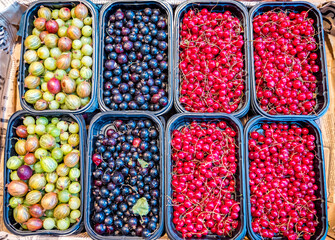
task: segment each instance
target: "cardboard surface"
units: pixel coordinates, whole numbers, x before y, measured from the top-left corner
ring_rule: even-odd
[[[330,95],[330,106],[328,112],[317,122],[321,128],[323,136],[326,173],[328,196],[329,232],[328,233],[327,240],[335,239],[335,81],[335,36],[326,35],[326,48],[327,58]],[[10,234],[3,224],[2,215],[3,181],[3,158],[4,142],[8,120],[13,113],[21,109],[19,101],[19,95],[17,87],[16,77],[19,63],[20,48],[20,44],[17,44],[14,48],[10,63],[10,77],[6,81],[3,91],[5,92],[0,100],[0,239],[24,239],[28,240],[39,239],[45,239],[46,237],[32,236],[28,237],[20,237]],[[87,233],[82,233],[77,235],[69,237],[47,237],[48,239],[80,240],[89,239]],[[317,0],[312,2],[317,6],[326,1]],[[247,116],[242,119],[243,124],[245,124],[249,117]],[[169,239],[166,235],[159,239]],[[99,0],[92,2],[100,2]],[[249,2],[250,5],[255,4]],[[180,0],[173,0],[178,2]]]

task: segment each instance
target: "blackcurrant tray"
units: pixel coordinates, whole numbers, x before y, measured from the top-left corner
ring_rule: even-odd
[[[103,102],[103,87],[104,79],[103,75],[104,69],[104,62],[106,58],[106,54],[104,53],[105,43],[104,38],[107,34],[106,29],[108,22],[109,15],[114,12],[118,9],[126,10],[130,10],[143,9],[147,7],[156,8],[160,9],[167,17],[168,33],[168,85],[167,89],[168,99],[168,104],[160,110],[156,111],[152,111],[146,110],[147,111],[133,110],[121,110],[115,112],[126,112],[133,113],[148,112],[158,116],[165,114],[169,111],[173,104],[173,40],[173,30],[172,26],[173,20],[173,12],[171,6],[164,0],[114,0],[102,6],[100,13],[100,46],[99,69],[98,82],[99,80],[98,89],[98,100],[101,111],[113,111]]]
[[[179,240],[184,239],[179,231],[177,231],[172,221],[173,215],[173,208],[171,204],[172,195],[173,191],[171,186],[172,174],[171,144],[171,135],[173,130],[180,129],[186,125],[194,121],[199,122],[206,122],[225,121],[233,130],[237,132],[238,158],[238,166],[236,174],[237,187],[236,198],[240,203],[240,207],[241,209],[239,219],[238,219],[240,223],[236,230],[233,232],[233,236],[221,236],[210,234],[201,238],[190,238],[193,240],[200,239],[205,240],[222,239],[226,240],[231,239],[236,240],[240,240],[244,238],[246,234],[246,213],[245,190],[246,186],[245,184],[244,155],[244,149],[243,126],[239,119],[227,114],[209,114],[207,113],[202,115],[194,113],[179,113],[170,118],[167,124],[165,140],[165,170],[166,180],[165,189],[166,197],[165,213],[166,231],[170,239]]]
[[[315,113],[308,115],[286,115],[280,114],[272,115],[262,110],[257,99],[256,93],[254,60],[254,48],[252,43],[250,46],[250,57],[251,67],[250,71],[251,83],[251,90],[252,94],[251,99],[251,108],[255,113],[266,117],[278,119],[282,119],[296,117],[294,118],[305,120],[305,119],[310,120],[318,119],[326,113],[329,107],[329,92],[328,81],[327,66],[323,25],[322,15],[315,5],[311,3],[302,1],[295,2],[266,2],[255,5],[249,12],[250,29],[249,34],[250,34],[249,39],[253,41],[253,18],[256,16],[275,9],[288,10],[295,12],[308,11],[309,15],[314,21],[313,27],[316,29],[316,33],[315,37],[319,48],[315,51],[319,57],[316,61],[316,64],[320,66],[320,70],[316,75],[318,91],[316,100],[317,106]]]
[[[95,165],[92,160],[92,156],[94,153],[94,143],[96,142],[98,134],[105,131],[112,122],[116,120],[142,120],[149,119],[158,127],[160,144],[159,142],[160,156],[160,195],[161,193],[160,202],[160,209],[158,227],[147,240],[158,239],[162,235],[164,228],[164,185],[165,181],[164,172],[164,127],[158,117],[150,113],[131,113],[109,112],[103,112],[94,116],[94,117],[91,121],[88,132],[87,144],[86,161],[85,188],[86,192],[85,199],[85,209],[84,211],[85,215],[84,220],[85,228],[90,237],[96,240],[117,240],[122,239],[127,240],[144,239],[140,237],[104,235],[98,235],[93,228],[91,218],[91,213],[93,213],[93,203],[91,191],[92,181],[92,172]]]
[[[97,91],[96,93],[98,82],[97,83],[98,55],[99,42],[98,35],[99,37],[98,13],[98,7],[88,0],[75,0],[71,1],[65,0],[58,0],[56,4],[54,0],[42,0],[36,2],[29,7],[21,17],[20,28],[18,35],[21,35],[22,39],[21,44],[21,52],[19,69],[18,80],[18,85],[20,97],[20,103],[23,109],[30,112],[38,114],[43,113],[66,113],[81,114],[85,112],[92,112],[98,108],[97,97]],[[92,57],[93,61],[92,69],[93,73],[91,80],[91,99],[89,103],[85,106],[77,110],[65,110],[61,109],[53,110],[48,109],[40,111],[34,109],[33,105],[28,103],[24,99],[24,95],[26,91],[24,85],[24,81],[25,77],[29,74],[28,70],[29,64],[25,63],[24,58],[24,54],[27,50],[24,44],[25,39],[31,34],[34,27],[33,23],[38,10],[41,6],[45,6],[54,9],[59,9],[63,7],[67,7],[72,8],[80,3],[84,4],[87,8],[92,18],[92,27],[93,53]]]
[[[85,148],[86,142],[82,140],[86,138],[86,127],[82,116],[65,113],[44,113],[36,114],[25,111],[18,111],[11,116],[8,123],[5,143],[4,160],[4,176],[3,180],[4,184],[3,189],[4,189],[3,202],[3,222],[10,233],[20,236],[42,235],[65,236],[79,233],[83,231],[84,227],[84,205],[85,201],[84,194],[85,190],[84,186],[85,162]],[[25,116],[42,117],[57,117],[63,120],[71,122],[77,122],[79,126],[79,135],[81,140],[79,146],[80,156],[80,171],[81,173],[80,178],[81,190],[80,195],[81,205],[79,209],[81,213],[81,217],[77,223],[72,225],[69,229],[63,231],[61,230],[43,230],[31,231],[19,229],[20,224],[14,224],[16,223],[13,216],[13,209],[9,206],[10,194],[8,193],[6,185],[10,183],[10,171],[6,166],[7,160],[12,156],[17,156],[14,147],[16,140],[14,139],[16,135],[15,130],[16,127],[23,124],[23,119]]]
[[[185,112],[189,112],[182,105],[179,100],[180,95],[179,58],[179,45],[180,25],[184,17],[185,13],[191,9],[201,9],[206,8],[211,11],[220,12],[229,11],[240,20],[244,28],[244,49],[243,47],[244,63],[245,67],[244,67],[246,76],[244,77],[245,81],[244,97],[237,110],[229,115],[239,118],[241,118],[246,115],[250,107],[250,74],[249,72],[250,64],[249,47],[250,49],[249,32],[249,17],[247,8],[241,3],[233,0],[220,0],[216,1],[198,0],[190,0],[182,3],[177,7],[175,11],[174,22],[174,60],[173,64],[174,76],[174,103],[175,107],[179,113]],[[217,113],[222,113],[220,112],[214,112]]]
[[[327,198],[326,178],[324,152],[323,147],[322,134],[320,129],[317,124],[313,121],[307,120],[302,120],[298,118],[287,118],[282,120],[272,119],[266,117],[260,116],[256,116],[249,120],[245,127],[244,134],[244,140],[245,144],[244,148],[245,154],[245,167],[246,191],[247,204],[246,208],[248,217],[247,218],[247,227],[248,231],[247,234],[250,239],[255,240],[260,240],[264,239],[260,235],[255,233],[252,229],[251,222],[252,224],[252,217],[250,211],[251,206],[250,201],[249,174],[249,151],[248,146],[249,136],[252,131],[262,131],[261,125],[265,123],[279,123],[296,124],[299,126],[307,128],[316,138],[316,146],[314,163],[314,167],[316,182],[319,188],[316,192],[316,196],[321,199],[315,202],[318,218],[319,224],[316,228],[316,232],[314,236],[311,237],[311,240],[322,240],[326,238],[328,230],[328,221]],[[281,236],[276,236],[272,239],[279,240],[283,240],[288,238]]]

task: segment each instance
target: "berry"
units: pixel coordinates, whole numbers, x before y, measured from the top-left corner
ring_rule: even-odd
[[[243,53],[244,49],[244,35],[243,26],[239,19],[229,11],[225,11],[219,13],[202,9],[190,9],[184,16],[180,28],[179,54],[180,88],[180,93],[179,101],[186,111],[195,112],[217,112],[232,113],[238,111],[244,103],[245,76],[244,59]],[[166,99],[159,100],[159,104],[163,106],[167,104]],[[157,35],[162,39],[166,36],[159,31]],[[165,68],[164,64],[159,66]]]
[[[253,41],[254,53],[254,61],[256,90],[258,103],[262,110],[272,115],[304,115],[313,114],[316,108],[317,80],[317,74],[320,70],[320,66],[316,65],[315,61],[318,57],[316,51],[317,41],[315,37],[315,31],[314,20],[308,17],[308,13],[305,12],[293,14],[282,11],[269,11],[257,16],[253,20],[253,25],[254,37]],[[311,98],[306,98],[307,94]]]
[[[314,234],[318,219],[316,215],[308,213],[316,213],[315,205],[314,203],[317,198],[315,194],[317,187],[313,173],[314,163],[314,150],[316,146],[314,135],[310,134],[307,128],[302,128],[296,124],[276,123],[274,122],[270,124],[264,123],[260,128],[255,130],[249,134],[249,140],[248,144],[249,154],[249,178],[252,225],[253,231],[263,237],[283,236],[289,239],[297,239],[298,236],[302,236],[307,239]]]
[[[181,232],[184,237],[190,238],[199,236],[199,234],[204,236],[210,233],[205,230],[210,229],[214,235],[223,235],[227,236],[231,234],[239,223],[239,211],[240,213],[239,201],[237,197],[236,186],[237,156],[238,150],[236,142],[236,132],[223,121],[218,123],[212,122],[193,122],[184,126],[178,130],[173,130],[171,143],[172,147],[172,156],[173,166],[172,179],[171,183],[173,191],[172,197],[173,213],[173,217],[172,221],[175,226],[177,231]],[[155,226],[153,219],[148,225],[148,229]],[[150,186],[159,184],[152,180]],[[148,182],[150,179],[147,177],[143,180]]]
[[[116,111],[121,110],[136,110],[157,111],[165,107],[168,103],[167,91],[168,87],[168,50],[168,31],[166,23],[167,16],[156,9],[146,8],[144,9],[137,9],[136,11],[119,9],[110,15],[108,25],[106,29],[105,45],[104,49],[106,59],[104,63],[105,68],[103,76],[104,78],[103,101],[109,108]],[[162,92],[157,99],[153,101],[155,92]],[[150,14],[154,12],[159,15]],[[152,87],[155,91],[151,91]]]
[[[143,235],[148,236],[154,232],[158,225],[159,215],[160,193],[159,158],[155,161],[148,161],[159,153],[159,133],[155,124],[149,119],[141,120],[114,120],[104,133],[98,135],[94,144],[95,148],[95,152],[92,157],[93,165],[92,177],[94,178],[92,190],[93,202],[94,207],[91,217],[95,232],[100,235],[103,234],[119,236],[128,236]],[[141,198],[145,198],[149,206],[149,213],[145,216],[140,216],[132,211],[134,206]]]

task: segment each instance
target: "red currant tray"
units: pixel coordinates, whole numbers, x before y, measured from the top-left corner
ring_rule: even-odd
[[[250,47],[251,70],[250,74],[251,80],[251,109],[256,113],[263,116],[280,119],[289,118],[294,116],[300,119],[317,119],[324,115],[328,109],[329,105],[329,91],[327,73],[327,67],[322,17],[320,12],[313,3],[303,2],[265,2],[255,6],[249,11],[250,27],[250,39],[253,43]],[[265,44],[266,48],[263,50],[262,42],[258,42],[254,41],[254,34],[255,30],[263,36],[267,37],[276,30],[257,25],[254,20],[257,16],[271,11],[277,13],[281,12],[288,16],[291,22],[304,20],[304,18],[295,19],[294,14],[304,12],[309,19],[305,20],[306,26],[293,30],[291,36],[286,36],[282,30],[286,31],[284,27],[276,28],[283,37],[281,40],[273,40],[269,44]],[[271,67],[268,63],[271,57],[265,54],[280,54],[272,56],[275,60],[280,60],[281,54],[285,51],[285,63],[278,61],[278,70],[276,63]],[[293,41],[282,48],[278,49],[276,45],[279,41],[287,42],[287,37],[294,37],[298,41]],[[264,19],[268,24],[277,19],[278,14],[273,18],[265,15]],[[280,74],[287,70],[283,77],[278,78],[269,72],[276,69],[276,74]],[[265,63],[254,58],[260,58],[262,50],[266,56]],[[314,54],[308,63],[307,61],[309,55],[305,50],[311,47],[309,51]],[[302,32],[308,27],[312,28],[309,34]],[[268,72],[255,71],[255,67],[260,68]],[[287,54],[297,57],[287,59]],[[287,64],[293,64],[292,70],[289,68]],[[264,74],[266,81],[261,80]],[[292,85],[288,91],[286,87]],[[284,67],[283,72],[278,71]],[[255,49],[259,51],[255,55]],[[309,39],[313,37],[313,42]],[[282,81],[285,77],[286,82]]]
[[[314,121],[294,119],[276,120],[260,116],[256,116],[249,121],[245,127],[244,135],[245,149],[246,189],[247,221],[248,235],[250,239],[259,240],[269,237],[273,239],[325,239],[328,231],[328,221],[327,202],[326,179],[322,136],[321,131]],[[262,200],[264,209],[268,210],[266,197],[273,198],[270,195],[272,190],[282,188],[289,191],[282,191],[280,196],[275,197],[279,205],[275,207],[279,210],[272,209],[270,218],[274,218],[271,224],[276,223],[275,219],[281,219],[279,227],[264,223],[259,216],[258,212],[262,212],[261,207],[256,207],[255,202],[258,198]],[[289,234],[285,237],[281,235],[290,224],[290,221],[286,227],[284,220],[292,219],[292,223],[294,223],[293,218],[309,222],[301,224],[297,222],[293,225],[296,231]],[[301,199],[307,203],[305,205],[291,202]],[[266,153],[270,153],[270,167],[266,161]],[[277,180],[269,178],[268,172],[274,173]],[[258,183],[257,176],[263,176],[263,182]],[[264,165],[266,169],[266,175],[263,170],[259,164]],[[286,206],[284,208],[280,207],[280,202]],[[252,166],[254,172],[248,172]],[[306,171],[307,166],[313,168]],[[284,138],[285,133],[287,136],[287,142]],[[294,209],[288,209],[290,204],[290,208],[295,205]],[[290,147],[286,144],[297,145]],[[271,171],[271,165],[274,170],[276,172]],[[251,191],[253,199],[251,203]],[[309,225],[311,221],[315,225]],[[254,232],[259,230],[261,234]],[[273,135],[269,136],[271,130]],[[270,145],[261,148],[266,144]],[[283,145],[286,149],[280,148]],[[269,152],[265,152],[266,147]],[[257,221],[253,222],[254,217]],[[313,178],[313,181],[307,180]],[[264,185],[259,187],[260,183]],[[271,186],[268,185],[270,180]],[[310,182],[313,183],[311,188]],[[273,136],[277,133],[277,137]],[[253,151],[249,151],[250,147]],[[256,148],[261,149],[255,151]],[[268,231],[269,227],[271,232]]]
[[[242,85],[242,91],[235,86],[231,87],[230,97],[228,102],[224,102],[230,107],[233,102],[239,101],[238,102],[232,111],[227,108],[224,112],[228,113],[236,117],[241,118],[248,112],[250,105],[250,91],[249,87],[250,83],[249,64],[250,66],[249,49],[249,27],[248,10],[244,5],[236,1],[217,1],[193,0],[182,3],[178,6],[175,12],[174,23],[174,68],[174,105],[178,112],[194,112],[185,109],[186,105],[180,101],[181,97],[182,84],[180,66],[180,55],[181,53],[180,42],[182,38],[180,34],[185,31],[181,29],[183,20],[185,16],[190,10],[194,9],[196,14],[203,9],[207,9],[207,12],[219,13],[230,12],[231,16],[225,16],[221,19],[233,19],[232,16],[237,18],[242,29],[238,37],[242,37],[243,41],[242,46],[234,47],[240,49],[239,51],[242,55],[241,60],[240,58],[242,64],[234,77],[232,72],[227,68],[232,68],[232,63],[230,64],[225,60],[236,54],[230,52],[219,54],[216,51],[217,57],[215,57],[216,65],[220,67],[222,71],[214,74],[209,77],[217,78],[215,74],[220,76],[218,83],[213,84],[210,88],[212,90],[219,89],[214,85],[225,84],[225,82],[237,78],[238,74],[242,74],[238,79],[242,80],[245,85],[238,83],[239,87]],[[218,112],[220,107],[212,107],[221,100],[211,98],[203,100],[200,102],[212,110],[207,109],[203,112],[211,111]],[[230,49],[232,43],[225,44],[225,32],[221,32],[219,41],[224,49]],[[196,92],[195,89],[203,89],[195,86],[196,82],[194,82],[194,89],[190,92],[199,96],[206,91]],[[209,76],[208,72],[203,74],[199,74],[194,71],[193,74],[198,77],[200,75],[204,76],[204,74]],[[190,95],[188,100],[190,103],[194,100]],[[204,49],[202,53],[212,51]],[[199,28],[201,25],[199,24],[195,27]],[[192,55],[197,56],[200,52]],[[234,44],[239,41],[234,40]],[[213,49],[213,54],[217,49]],[[240,95],[236,95],[239,90]],[[200,64],[196,65],[201,67],[201,61]],[[185,44],[188,41],[184,40]],[[220,55],[223,55],[224,60]],[[204,80],[209,80],[204,77]],[[229,88],[228,86],[225,90]]]
[[[239,211],[239,215],[232,218],[238,222],[237,226],[233,226],[224,236],[224,231],[220,232],[221,237],[217,234],[212,232],[213,228],[206,231],[207,226],[203,226],[202,231],[203,230],[207,232],[200,237],[194,234],[192,238],[187,237],[187,239],[231,239],[239,240],[243,239],[246,233],[246,224],[245,189],[244,156],[243,129],[241,122],[236,118],[227,114],[205,114],[202,116],[192,113],[182,113],[174,115],[168,122],[166,130],[165,145],[165,149],[166,153],[165,157],[166,161],[165,167],[166,181],[165,189],[166,195],[165,216],[166,230],[170,239],[184,239],[182,233],[177,230],[176,226],[173,222],[174,214],[174,208],[172,204],[173,192],[178,194],[180,190],[173,190],[172,183],[174,164],[173,166],[172,153],[173,148],[172,143],[172,135],[174,131],[179,130],[190,125],[193,121],[199,125],[201,123],[206,124],[211,123],[219,125],[217,129],[229,129],[234,131],[235,147],[236,148],[235,157],[236,170],[233,174],[235,180],[234,189],[230,199],[238,203]],[[199,186],[194,191],[198,190],[201,187],[207,186],[205,183],[203,186],[201,181]],[[204,165],[206,161],[203,154],[202,158]],[[215,166],[208,168],[211,172],[214,167]],[[201,207],[207,207],[204,203]],[[203,153],[202,151],[198,151],[198,153]],[[216,222],[221,222],[214,220],[213,223]],[[223,135],[230,133],[222,133]],[[223,220],[227,218],[225,217],[221,219]],[[204,222],[199,225],[204,225]],[[221,159],[219,157],[214,159]],[[187,200],[188,196],[184,199]],[[228,170],[228,165],[226,166]],[[222,216],[227,216],[223,214]]]

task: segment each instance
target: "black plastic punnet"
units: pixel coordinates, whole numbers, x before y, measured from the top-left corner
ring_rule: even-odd
[[[104,63],[106,58],[106,54],[104,53],[105,43],[104,39],[107,34],[106,32],[106,28],[108,24],[110,14],[114,12],[118,9],[129,10],[135,10],[145,9],[146,7],[157,8],[161,10],[167,18],[168,32],[168,84],[167,88],[168,100],[168,104],[160,110],[156,111],[152,111],[146,110],[147,111],[133,110],[123,110],[118,112],[128,112],[133,113],[148,112],[158,116],[164,114],[168,112],[172,106],[173,102],[173,41],[174,43],[173,34],[173,30],[172,26],[173,22],[173,15],[171,6],[164,0],[145,0],[141,1],[137,0],[134,1],[130,0],[114,0],[103,6],[100,12],[100,41],[99,74],[98,78],[99,83],[98,88],[98,97],[99,105],[102,111],[113,111],[103,102],[103,87],[104,79],[103,75],[104,69]]]
[[[315,194],[319,200],[315,201],[315,207],[316,207],[319,224],[316,228],[315,235],[311,236],[311,240],[322,240],[326,238],[328,229],[328,219],[327,200],[326,179],[326,175],[324,163],[325,159],[324,158],[323,144],[321,131],[314,121],[304,120],[293,118],[283,120],[271,119],[261,116],[257,116],[253,118],[246,124],[244,132],[245,152],[245,158],[246,200],[247,222],[247,234],[250,239],[255,240],[260,240],[264,239],[260,235],[255,233],[252,229],[251,222],[252,224],[252,218],[250,210],[251,206],[250,199],[249,176],[249,153],[248,144],[250,133],[254,131],[262,132],[261,126],[265,123],[269,124],[273,123],[292,124],[297,124],[297,125],[308,129],[310,133],[314,135],[316,139],[316,145],[314,162],[315,180],[316,180],[315,184],[319,187]],[[279,240],[288,239],[283,236],[276,236],[272,239]]]
[[[130,113],[108,112],[103,112],[95,115],[91,122],[88,132],[86,159],[86,172],[85,177],[86,191],[85,200],[86,198],[85,207],[85,214],[84,221],[86,230],[90,237],[97,240],[117,240],[121,239],[125,240],[144,239],[140,237],[124,236],[100,235],[95,232],[91,221],[93,212],[94,211],[93,202],[91,191],[91,187],[93,184],[92,173],[95,165],[92,160],[92,156],[94,153],[95,143],[99,133],[104,133],[111,126],[113,121],[118,120],[142,120],[149,119],[155,124],[159,132],[159,136],[160,144],[159,142],[160,158],[160,194],[161,194],[159,206],[160,205],[159,221],[157,229],[146,239],[151,240],[159,238],[162,234],[164,229],[164,185],[165,181],[164,174],[164,129],[160,120],[152,114],[146,113]]]
[[[191,238],[193,239],[212,240],[217,238],[226,240],[231,239],[236,240],[240,240],[244,238],[246,233],[246,217],[245,194],[245,187],[244,158],[244,148],[243,127],[239,119],[227,114],[205,114],[201,115],[194,113],[182,113],[174,115],[168,122],[166,127],[165,148],[165,157],[166,161],[165,168],[166,181],[165,188],[166,196],[165,214],[166,230],[170,239],[181,240],[183,239],[182,234],[177,231],[172,221],[173,215],[173,206],[171,205],[172,193],[173,193],[171,185],[172,177],[172,171],[173,165],[171,157],[172,152],[171,147],[171,136],[173,130],[180,129],[193,121],[200,122],[208,122],[225,121],[229,127],[231,127],[237,134],[238,160],[237,164],[238,164],[236,175],[236,198],[240,203],[239,224],[232,236],[219,236],[212,234],[210,234],[201,238]]]
[[[3,209],[3,220],[6,227],[11,233],[20,236],[41,235],[45,235],[64,236],[79,233],[83,230],[84,226],[83,220],[84,218],[84,204],[85,200],[84,195],[85,191],[84,184],[84,174],[85,164],[84,160],[85,156],[85,146],[86,142],[82,139],[86,139],[86,129],[85,125],[84,120],[81,116],[77,115],[70,114],[64,113],[42,113],[38,114],[30,113],[26,111],[19,111],[12,115],[8,122],[5,146],[4,157],[4,186]],[[17,140],[15,139],[16,135],[15,130],[16,127],[23,124],[23,118],[27,116],[31,116],[36,117],[40,116],[47,117],[57,117],[63,120],[70,122],[77,122],[79,126],[79,136],[81,140],[79,144],[80,158],[80,183],[82,188],[80,193],[81,205],[79,209],[81,213],[81,216],[78,222],[72,225],[69,229],[65,230],[38,230],[33,232],[28,230],[23,230],[20,226],[20,224],[17,224],[13,216],[13,209],[9,205],[10,195],[7,190],[6,185],[10,183],[10,171],[6,166],[7,161],[11,156],[15,156],[16,154],[14,146]]]
[[[35,3],[30,6],[26,11],[22,17],[20,25],[20,30],[22,29],[21,55],[20,62],[18,80],[18,84],[20,96],[20,102],[23,109],[30,112],[39,114],[42,113],[65,113],[80,114],[86,112],[93,112],[98,106],[96,95],[98,94],[96,92],[98,84],[98,76],[97,72],[98,66],[98,54],[99,40],[98,38],[99,34],[98,15],[97,6],[96,6],[88,0],[75,0],[71,1],[65,0],[59,0],[56,2],[52,0],[43,0]],[[34,27],[33,22],[37,14],[38,10],[41,6],[45,6],[54,9],[58,9],[64,7],[72,8],[80,3],[84,4],[88,9],[89,13],[92,18],[92,33],[93,53],[92,57],[93,61],[92,69],[93,73],[91,80],[92,91],[91,92],[91,99],[89,103],[85,106],[77,110],[62,110],[64,109],[51,110],[49,109],[41,111],[35,110],[33,106],[25,101],[23,97],[26,91],[24,84],[24,78],[29,75],[28,70],[29,64],[25,63],[23,56],[27,49],[25,48],[24,43],[25,39],[31,34]]]
[[[246,7],[241,3],[236,1],[230,0],[209,1],[203,0],[191,0],[183,3],[178,6],[175,12],[174,23],[174,60],[173,64],[174,76],[174,105],[178,112],[187,112],[180,102],[179,100],[180,96],[180,90],[179,61],[179,45],[180,25],[186,12],[192,9],[201,9],[206,8],[211,11],[220,12],[229,11],[240,20],[244,28],[244,46],[243,50],[245,71],[245,84],[244,95],[242,100],[237,110],[229,115],[239,118],[244,116],[248,112],[250,105],[250,77],[249,68],[250,64],[249,49],[250,42],[249,41],[249,28],[248,11]]]
[[[315,37],[318,47],[316,51],[319,57],[316,61],[316,64],[320,66],[320,71],[315,74],[317,81],[317,94],[316,99],[317,107],[314,113],[309,115],[286,115],[280,114],[272,115],[262,110],[256,95],[256,83],[255,79],[254,56],[254,48],[252,43],[250,47],[250,54],[251,70],[250,74],[251,80],[251,107],[255,113],[270,118],[282,119],[295,117],[296,119],[307,120],[318,119],[326,113],[329,107],[329,92],[327,72],[327,67],[324,36],[322,15],[321,14],[314,4],[307,2],[267,2],[261,3],[253,7],[249,12],[250,28],[250,40],[253,41],[253,20],[256,16],[272,10],[289,10],[295,12],[308,11],[308,16],[314,20],[314,26],[316,34]]]

